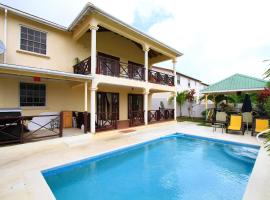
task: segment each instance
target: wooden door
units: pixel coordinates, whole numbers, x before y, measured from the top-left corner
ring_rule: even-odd
[[[64,111],[63,114],[63,128],[72,128],[72,112],[70,111]]]

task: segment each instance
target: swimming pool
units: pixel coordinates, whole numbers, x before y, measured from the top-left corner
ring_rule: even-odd
[[[64,200],[74,199],[78,200],[83,199],[107,200],[138,199],[142,200],[146,199],[213,200],[241,200],[243,195],[259,149],[257,146],[247,145],[181,134],[175,134],[164,137],[148,142],[79,161],[47,170],[41,171],[44,177],[56,198],[60,200]]]

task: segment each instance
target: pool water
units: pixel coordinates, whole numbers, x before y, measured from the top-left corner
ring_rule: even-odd
[[[243,195],[258,152],[258,148],[254,147],[223,142],[188,136],[181,134],[176,134],[171,136],[162,138],[143,144],[111,153],[88,159],[78,162],[48,170],[42,172],[44,177],[56,198],[60,200],[67,200],[71,199],[78,200],[84,199],[103,200],[131,200],[135,199],[144,200],[148,199],[189,200],[241,200]]]

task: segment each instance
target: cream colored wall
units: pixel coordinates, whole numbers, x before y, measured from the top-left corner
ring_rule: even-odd
[[[3,41],[4,37],[4,10],[0,9],[0,40]]]
[[[46,84],[46,107],[21,107],[23,111],[22,114],[25,115],[37,115],[43,112],[75,111],[84,111],[84,84],[77,83],[76,85],[69,81],[63,81],[47,79],[41,79],[41,83]],[[33,82],[33,79],[29,77],[20,78],[16,76],[5,76],[1,75],[0,78],[0,108],[19,108],[19,82]],[[97,92],[110,92],[119,93],[119,120],[127,120],[128,110],[128,94],[143,94],[144,90],[141,88],[137,88],[123,87],[108,85],[99,85]],[[151,110],[152,98],[152,94],[150,93],[148,97],[148,109]],[[88,90],[88,101],[87,105],[88,109],[88,112],[90,112],[90,90]]]
[[[0,39],[3,43],[4,41],[4,10],[1,10],[0,8]],[[0,55],[0,63],[3,63],[3,55]]]
[[[72,39],[72,35],[71,33],[58,30],[49,27],[8,13],[8,26],[7,49],[8,50],[7,57],[7,63],[11,64],[24,65],[28,66],[45,68],[64,71],[69,72],[73,72],[74,58],[78,57],[82,59],[89,56],[90,52],[83,45]],[[20,25],[22,25],[42,31],[47,32],[47,57],[26,54],[16,51],[20,49]]]
[[[124,62],[131,61],[142,64],[144,64],[144,52],[137,46],[134,43],[127,39],[117,34],[110,32],[97,32],[97,52],[100,52],[121,58],[119,59]],[[88,49],[90,55],[91,35],[91,34],[92,33],[88,32],[82,36],[78,41],[78,42],[82,44]]]
[[[58,30],[49,27],[8,13],[8,26],[7,49],[8,50],[7,57],[7,63],[21,65],[59,70],[69,72],[73,72],[74,59],[77,57],[81,60],[90,56],[91,35],[89,32],[84,34],[83,37],[76,41],[77,40],[72,39],[72,33]],[[144,54],[142,50],[129,40],[111,32],[97,32],[97,51],[112,55],[121,58],[122,61],[127,62],[128,60],[143,64],[144,62]],[[20,25],[22,25],[42,31],[47,32],[47,56],[40,56],[30,52],[20,51]],[[2,23],[3,13],[0,18]],[[0,37],[2,31],[0,31]]]
[[[23,115],[32,115],[39,114],[42,112],[57,112],[66,110],[79,111],[84,111],[84,89],[83,85],[78,86],[74,87],[68,82],[64,81],[48,80],[44,79],[40,83],[46,83],[46,107],[22,107]],[[0,77],[0,108],[19,108],[19,82],[32,82],[32,78]],[[88,99],[88,106],[90,104],[89,97]]]

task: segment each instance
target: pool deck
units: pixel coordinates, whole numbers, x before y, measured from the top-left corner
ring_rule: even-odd
[[[124,133],[118,130],[100,133],[95,135],[85,134],[67,137],[59,138],[24,144],[2,147],[0,147],[0,199],[21,199],[19,200],[30,199],[54,199],[54,198],[48,186],[39,171],[82,159],[134,144],[136,144],[174,133],[176,132],[230,141],[248,144],[259,145],[255,137],[248,135],[222,134],[219,128],[215,133],[211,127],[199,126],[195,123],[187,122],[176,123],[176,122],[163,123],[133,128],[133,132]],[[264,148],[261,148],[251,176],[243,200],[270,200],[270,175],[269,171],[270,167],[270,158]]]

